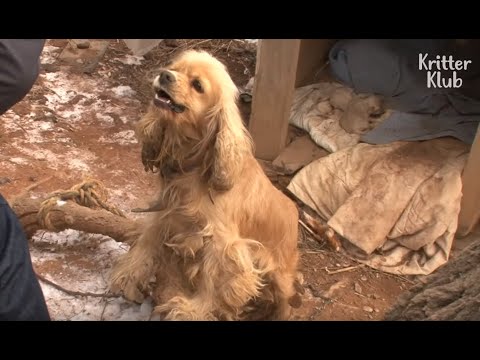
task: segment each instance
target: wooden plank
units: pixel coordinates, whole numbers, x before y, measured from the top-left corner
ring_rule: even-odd
[[[463,182],[463,194],[461,203],[461,207],[458,222],[457,236],[465,236],[469,234],[480,219],[480,137],[480,131],[477,130],[477,133],[473,144],[471,148],[469,158],[465,167],[462,178]]]
[[[316,82],[320,79],[320,75],[324,75],[328,69],[325,66],[328,60],[329,50],[336,40],[337,39],[303,39],[300,46],[295,87],[299,87],[309,85]],[[323,71],[319,72],[320,68]]]
[[[257,157],[264,160],[274,160],[284,148],[286,144],[290,111],[295,83],[298,58],[301,40],[297,39],[275,40],[259,40],[257,55],[257,61],[251,115],[249,125],[249,129],[255,144]]]

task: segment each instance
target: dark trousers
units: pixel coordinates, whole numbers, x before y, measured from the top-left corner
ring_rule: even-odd
[[[10,320],[29,321],[45,321],[50,320],[48,311],[42,291],[33,269],[27,240],[22,228],[16,216],[3,197],[0,194],[0,321]]]
[[[2,196],[0,194],[0,320],[50,320],[49,314],[41,288],[33,270],[27,240],[15,215]],[[39,59],[45,43],[45,39],[0,39],[0,115],[22,100],[30,90],[39,75]]]
[[[45,39],[0,39],[0,115],[22,100],[31,89],[37,78],[39,73],[40,57],[45,43]]]

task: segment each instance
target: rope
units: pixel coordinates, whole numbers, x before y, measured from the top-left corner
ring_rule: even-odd
[[[99,208],[104,209],[118,216],[125,217],[125,216],[117,207],[107,204],[107,193],[105,188],[101,182],[93,179],[88,179],[74,186],[70,189],[65,191],[58,191],[51,193],[41,204],[37,217],[39,224],[44,228],[52,231],[56,230],[50,219],[50,212],[56,205],[57,207],[59,201],[74,201],[79,205],[91,208]]]

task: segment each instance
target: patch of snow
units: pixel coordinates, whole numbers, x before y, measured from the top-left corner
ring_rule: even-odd
[[[69,291],[84,293],[105,294],[108,290],[107,280],[109,271],[116,257],[128,251],[128,246],[101,235],[87,234],[73,230],[67,230],[57,233],[38,233],[32,238],[31,254],[33,263],[42,276]],[[52,320],[91,321],[106,320],[129,321],[142,321],[149,320],[153,307],[152,301],[149,297],[141,305],[128,302],[123,297],[95,297],[69,294],[41,281],[40,282]],[[44,249],[49,245],[53,249],[49,252]],[[85,253],[85,246],[93,248]],[[87,262],[90,266],[79,266]]]
[[[33,144],[31,144],[29,148],[18,146],[17,149],[26,156],[39,161],[45,161],[45,166],[52,169],[57,170],[66,167],[72,170],[82,173],[86,173],[90,171],[89,163],[95,161],[97,157],[92,153],[87,150],[80,151],[76,149],[72,149],[61,153],[55,153],[50,150],[39,147]],[[14,141],[14,145],[18,142]]]
[[[10,162],[11,162],[18,165],[26,165],[30,162],[27,159],[19,157],[12,157],[11,159],[10,157]]]
[[[55,63],[56,60],[61,51],[61,48],[49,45],[45,45],[42,52],[41,57],[41,64],[51,64]]]
[[[114,59],[126,65],[141,65],[141,64],[144,59],[144,57],[142,56],[135,56],[127,54],[126,57]]]
[[[42,122],[38,122],[39,128],[39,130],[44,131],[51,130],[53,128],[53,124],[50,122],[40,121]]]
[[[32,241],[35,242],[43,241],[57,245],[71,246],[76,244],[87,239],[89,235],[72,229],[67,229],[59,233],[54,233],[46,232],[41,235],[36,234],[32,237]]]
[[[70,138],[66,138],[65,134],[61,133],[65,130],[56,127],[52,121],[34,120],[39,116],[34,112],[22,117],[16,114],[12,110],[8,110],[1,118],[2,125],[7,132],[16,132],[21,131],[21,134],[15,138],[14,143],[17,145],[22,145],[19,143],[36,144],[41,144],[49,141],[68,142]],[[44,136],[48,133],[52,135],[50,140]]]
[[[111,135],[107,137],[103,136],[99,138],[99,142],[106,143],[117,143],[121,145],[134,144],[138,143],[135,133],[133,130],[125,130]]]
[[[96,78],[85,77],[78,74],[62,72],[41,74],[44,80],[43,86],[52,90],[44,96],[48,99],[46,105],[53,113],[70,122],[74,123],[82,121],[87,123],[98,118],[97,114],[115,113],[120,116],[125,116],[123,106],[112,104],[109,99],[104,100],[99,97],[109,91],[113,91],[117,97],[121,97],[126,106],[139,106],[140,102],[132,97],[137,94],[130,86],[120,86],[109,89],[107,84]],[[77,96],[81,96],[83,98],[74,104],[69,103]]]
[[[56,205],[60,207],[65,205],[66,203],[67,205],[67,202],[62,200],[57,200]]]
[[[109,115],[105,115],[100,113],[96,113],[96,118],[105,124],[112,125],[116,124],[115,123],[113,118]]]
[[[1,168],[4,173],[11,172],[16,171],[14,170],[18,167],[10,162],[9,159],[4,159],[0,158],[0,160]]]
[[[67,110],[62,112],[62,117],[67,119],[70,121],[78,121],[82,119],[83,111],[83,106],[76,104],[72,110]]]
[[[82,172],[87,172],[91,169],[90,168],[83,160],[79,159],[71,159],[68,166],[73,169],[78,170]]]
[[[110,89],[115,93],[116,96],[121,97],[128,97],[133,96],[137,93],[129,86],[121,85]]]
[[[22,149],[24,153],[24,154],[28,154],[29,156],[34,158],[35,160],[46,161],[53,165],[56,161],[57,156],[51,150],[38,148],[37,149],[36,151],[30,151],[27,149]]]

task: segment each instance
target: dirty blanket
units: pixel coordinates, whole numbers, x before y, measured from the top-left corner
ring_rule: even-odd
[[[308,132],[310,136],[315,143],[329,152],[334,152],[356,144],[360,141],[360,137],[361,131],[351,132],[347,132],[342,126],[342,120],[348,109],[350,104],[355,96],[351,89],[338,83],[330,82],[322,82],[302,87],[295,90],[290,114],[289,123]],[[369,117],[365,110],[353,118],[357,127],[364,125],[369,129],[375,126],[377,123],[369,123]],[[382,121],[382,116],[375,121]]]
[[[420,142],[396,142],[385,145],[373,145],[362,143],[349,147],[312,162],[297,173],[288,186],[290,191],[319,214],[337,234],[344,238],[344,246],[348,254],[359,261],[377,269],[395,274],[428,275],[448,260],[456,228],[462,192],[461,173],[468,154],[468,147],[460,141],[450,138],[444,138]]]

